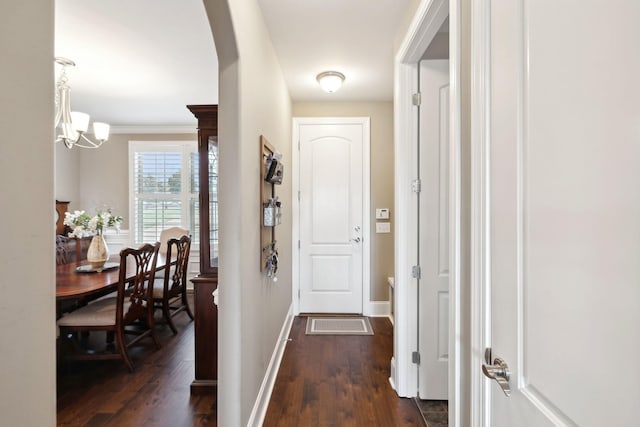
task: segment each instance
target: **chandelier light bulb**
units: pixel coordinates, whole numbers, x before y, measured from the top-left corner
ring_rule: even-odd
[[[70,114],[71,116],[71,121],[73,129],[77,132],[82,133],[86,132],[88,130],[90,119],[90,115],[85,113],[72,111]]]
[[[93,132],[96,139],[100,141],[105,141],[108,139],[109,135],[110,125],[105,123],[99,122],[94,122],[93,125]]]

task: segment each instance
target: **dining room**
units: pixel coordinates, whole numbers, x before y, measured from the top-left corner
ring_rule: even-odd
[[[177,362],[189,365],[182,372],[186,387],[181,396],[214,396],[217,357],[213,357],[217,331],[215,305],[207,304],[196,312],[195,288],[211,288],[217,261],[217,213],[208,214],[216,205],[217,190],[208,188],[211,179],[200,185],[200,155],[208,156],[208,145],[199,144],[198,119],[187,105],[214,105],[217,100],[217,59],[208,20],[201,2],[179,5],[157,5],[157,15],[145,26],[139,18],[155,8],[149,1],[125,5],[129,13],[121,15],[118,5],[65,0],[55,1],[55,40],[56,138],[54,158],[54,186],[56,226],[56,288],[58,409],[62,411],[68,398],[81,391],[69,385],[79,381],[97,388],[116,372],[132,376],[143,375],[153,378],[162,350],[167,345],[186,357]],[[139,29],[120,40],[109,28],[114,26]],[[132,252],[159,241],[154,253]],[[95,31],[96,16],[100,16],[106,31]],[[189,236],[188,247],[176,246],[182,236]],[[200,236],[201,224],[207,232],[204,250]],[[85,128],[78,131],[82,113],[87,114]],[[201,204],[201,189],[213,202]],[[201,253],[216,261],[200,264]],[[190,46],[189,55],[183,55],[183,42]],[[166,230],[180,230],[175,236],[165,236]],[[96,90],[95,84],[110,88],[107,92]],[[179,276],[175,273],[178,263],[185,269]],[[138,304],[133,298],[136,294],[144,295]],[[198,341],[197,330],[208,339]],[[201,154],[198,147],[207,147],[207,152]],[[184,262],[175,259],[187,253]],[[169,296],[163,308],[163,293]]]

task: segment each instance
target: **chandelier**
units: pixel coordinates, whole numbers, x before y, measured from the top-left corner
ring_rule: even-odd
[[[80,112],[70,111],[70,88],[66,71],[66,66],[75,66],[74,62],[66,58],[56,57],[55,62],[62,66],[60,74],[56,84],[55,105],[56,103],[55,128],[59,128],[59,133],[56,138],[56,142],[62,141],[65,145],[69,149],[75,146],[83,148],[98,148],[109,138],[109,124],[98,122],[93,122],[93,133],[96,141],[92,141],[85,134],[88,130],[90,118],[88,114]]]

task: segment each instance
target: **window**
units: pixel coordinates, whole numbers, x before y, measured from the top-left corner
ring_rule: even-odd
[[[157,241],[162,230],[170,227],[177,226],[189,229],[191,235],[195,237],[192,243],[192,252],[198,241],[198,160],[197,143],[193,141],[154,142],[150,141],[129,141],[130,180],[130,226],[133,242],[137,244]]]

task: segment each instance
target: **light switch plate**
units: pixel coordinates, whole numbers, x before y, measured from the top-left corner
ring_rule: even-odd
[[[389,208],[377,208],[376,211],[376,219],[389,219]]]
[[[390,233],[391,231],[390,226],[390,222],[376,222],[376,233]]]

